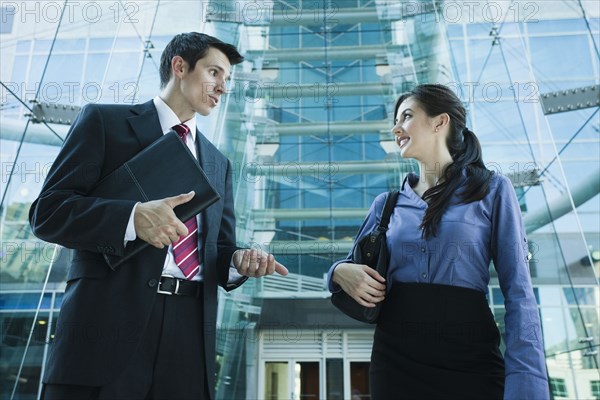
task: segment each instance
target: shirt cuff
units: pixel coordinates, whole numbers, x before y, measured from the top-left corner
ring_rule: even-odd
[[[547,379],[530,374],[524,373],[509,373],[505,379],[504,400],[522,399],[525,400],[549,400],[550,398],[549,388]]]
[[[135,229],[134,221],[134,217],[136,208],[140,203],[139,202],[134,205],[134,206],[130,215],[130,216],[127,227],[126,228],[124,239],[124,247],[126,247],[128,242],[136,240],[137,236]]]
[[[328,272],[328,288],[331,293],[336,293],[342,291],[342,290],[341,286],[334,282],[333,279],[333,274],[336,267],[343,262],[351,262],[348,260],[340,260],[333,265]]]
[[[241,279],[245,276],[240,274],[239,273],[231,261],[229,272],[228,279],[227,283],[230,284],[235,283]]]

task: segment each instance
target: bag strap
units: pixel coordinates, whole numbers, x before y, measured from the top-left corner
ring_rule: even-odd
[[[378,226],[378,229],[383,230],[387,230],[390,221],[391,215],[395,207],[399,195],[399,191],[395,190],[388,193],[384,207],[382,211],[381,220]]]

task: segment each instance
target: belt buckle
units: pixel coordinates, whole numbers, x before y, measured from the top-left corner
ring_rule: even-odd
[[[179,293],[179,286],[180,284],[179,279],[176,278],[172,275],[162,275],[161,278],[171,278],[175,280],[175,290],[172,292],[168,291],[164,291],[160,289],[162,284],[161,280],[159,280],[158,289],[157,288],[157,293],[161,294],[170,295],[174,295],[172,294],[178,295]]]

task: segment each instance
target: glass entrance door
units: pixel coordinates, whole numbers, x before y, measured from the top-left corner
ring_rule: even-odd
[[[288,361],[265,361],[265,379],[264,392],[266,400],[320,400],[321,383],[320,382],[320,362],[316,361],[301,361],[292,360]]]
[[[303,361],[301,362],[295,362],[294,391],[294,395],[293,399],[304,400],[320,400],[320,371],[319,367],[320,363],[315,361]]]
[[[370,400],[369,383],[369,362],[350,362],[350,376],[351,398],[353,400]]]
[[[265,384],[264,391],[266,400],[273,400],[286,399],[290,397],[291,390],[290,389],[290,378],[289,363],[284,361],[285,362],[265,362]]]
[[[353,400],[370,400],[369,385],[369,361],[347,361],[346,368],[350,368],[345,373],[342,369],[343,359],[327,359],[327,371],[322,371],[322,363],[318,361],[289,359],[291,360],[264,361],[264,400],[320,400],[321,398],[331,400],[339,400],[343,398],[349,398]],[[344,383],[343,375],[349,372],[349,380]],[[327,374],[327,384],[323,387],[325,374]]]

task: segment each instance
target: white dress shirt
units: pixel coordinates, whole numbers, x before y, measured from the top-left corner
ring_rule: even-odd
[[[172,127],[181,123],[174,111],[157,95],[153,100],[158,113],[158,116],[163,134],[165,134],[172,130]],[[186,278],[175,262],[173,252],[172,245],[169,245],[162,273],[164,275],[171,275],[177,278],[184,279]],[[186,144],[197,160],[197,154],[195,145],[196,135],[196,121],[194,118],[183,122],[191,131],[186,135]],[[137,204],[132,211],[125,234],[125,243],[135,240],[137,236],[135,230],[134,219],[134,215]],[[191,279],[194,281],[202,281],[202,257],[200,260],[201,264],[198,274]],[[198,224],[198,234],[201,238],[201,221],[200,214],[196,217]]]

